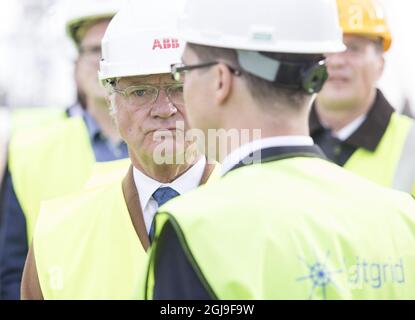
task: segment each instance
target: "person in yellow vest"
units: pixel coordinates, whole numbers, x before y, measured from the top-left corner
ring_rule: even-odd
[[[118,0],[81,0],[75,2],[71,0],[72,10],[68,16],[67,31],[77,48],[79,53],[75,65],[75,76],[79,101],[65,113],[61,111],[35,110],[20,116],[15,116],[14,126],[16,126],[9,145],[7,170],[4,181],[4,187],[0,196],[0,208],[3,218],[3,222],[0,227],[0,280],[1,286],[0,299],[19,299],[21,278],[25,261],[39,210],[41,201],[64,195],[81,188],[91,173],[96,161],[103,162],[127,158],[128,154],[127,146],[121,139],[109,113],[109,106],[106,100],[105,90],[99,84],[97,73],[99,68],[101,40],[109,22],[123,2]]]
[[[261,129],[261,137],[240,144],[218,156],[222,163],[222,177],[166,204],[157,213],[155,219],[155,239],[151,249],[145,284],[145,299],[376,299],[415,298],[415,257],[413,253],[415,242],[415,203],[410,195],[379,186],[322,158],[322,154],[308,135],[308,115],[314,94],[320,90],[327,76],[323,53],[334,53],[344,50],[335,2],[322,0],[311,1],[259,0],[254,2],[233,0],[188,0],[178,30],[187,43],[182,58],[183,63],[171,67],[175,80],[184,79],[184,98],[190,126],[204,131],[222,129],[240,132],[247,129]],[[238,12],[237,19],[219,12]]]
[[[208,162],[191,141],[183,138],[189,132],[183,102],[183,85],[170,77],[170,64],[178,62],[184,45],[178,41],[174,21],[184,1],[178,0],[173,1],[155,0],[150,2],[133,1],[118,13],[111,22],[102,41],[103,55],[100,68],[100,78],[106,86],[112,106],[112,112],[121,135],[128,145],[132,166],[124,178],[116,178],[103,186],[95,181],[87,190],[68,198],[54,200],[43,204],[24,272],[22,290],[22,299],[139,299],[140,295],[142,270],[147,259],[147,252],[153,231],[152,222],[156,209],[170,199],[187,192],[206,182],[211,176],[216,166]]]
[[[346,52],[327,54],[327,65],[329,78],[317,98],[310,116],[310,128],[313,139],[322,149],[330,160],[346,168],[379,184],[415,195],[415,121],[406,116],[398,114],[386,99],[380,90],[375,87],[382,74],[384,67],[384,53],[390,49],[392,38],[382,8],[377,0],[337,0],[341,25],[344,33],[343,39],[347,48]]]

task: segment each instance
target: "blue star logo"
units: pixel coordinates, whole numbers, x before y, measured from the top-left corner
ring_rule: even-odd
[[[303,259],[299,257],[299,258],[305,265],[308,268],[309,274],[296,279],[296,281],[305,281],[310,280],[312,283],[312,288],[308,299],[312,299],[315,295],[316,289],[320,288],[324,301],[327,297],[327,286],[332,285],[336,286],[332,278],[333,274],[341,273],[343,270],[339,270],[333,271],[329,270],[326,265],[330,254],[330,252],[327,252],[324,262],[322,264],[316,257],[316,263],[310,264]]]

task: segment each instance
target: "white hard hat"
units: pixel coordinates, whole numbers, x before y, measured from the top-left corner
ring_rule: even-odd
[[[332,0],[257,0],[253,1],[229,0],[188,0],[183,14],[179,23],[180,36],[186,41],[192,43],[211,46],[244,50],[304,54],[317,54],[343,51],[342,32],[339,23],[336,1]]]
[[[317,61],[301,62],[295,62],[280,60],[267,56],[266,52],[276,53],[312,55],[344,51],[345,47],[342,41],[342,30],[340,26],[336,1],[332,0],[259,0],[251,1],[229,0],[187,0],[185,10],[178,23],[180,35],[185,41],[195,44],[223,48],[235,49],[240,67],[245,71],[264,80],[272,82],[277,86],[296,90],[301,89],[308,94],[313,94],[320,91],[328,75],[323,57]]]
[[[79,45],[79,41],[78,37],[77,32],[82,25],[86,22],[97,20],[106,19],[111,19],[121,8],[126,2],[126,0],[77,0],[79,1],[69,0],[67,6],[68,12],[66,26],[67,33],[72,39],[76,45]]]
[[[108,27],[102,42],[102,57],[99,75],[100,80],[122,77],[156,74],[169,73],[171,64],[180,62],[183,49],[183,45],[178,41],[177,20],[184,7],[184,0],[154,0],[150,1],[134,0],[116,14]]]

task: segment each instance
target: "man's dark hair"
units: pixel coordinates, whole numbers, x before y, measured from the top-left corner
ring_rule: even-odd
[[[301,108],[310,96],[302,89],[291,89],[283,88],[278,84],[262,79],[243,70],[239,63],[236,50],[224,48],[214,47],[188,43],[188,47],[193,51],[202,62],[222,61],[234,68],[243,71],[241,75],[245,81],[253,98],[257,101],[264,105],[268,105],[275,101],[279,101],[281,104],[288,105],[296,109]],[[286,62],[290,62],[306,64],[312,64],[323,59],[323,55],[307,54],[268,53],[262,52],[262,54],[273,59]]]

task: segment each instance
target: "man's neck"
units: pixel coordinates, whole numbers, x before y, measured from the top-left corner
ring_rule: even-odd
[[[327,108],[322,105],[319,101],[316,101],[316,111],[321,122],[335,132],[340,130],[345,127],[352,122],[363,115],[367,114],[373,105],[375,101],[376,97],[376,91],[374,90],[368,97],[368,99],[359,106],[356,106],[352,108],[332,109]]]
[[[235,143],[234,141],[229,149],[219,153],[219,157],[217,158],[219,162],[223,162],[224,158],[234,151],[242,146],[242,145],[250,143],[257,140],[278,137],[308,137],[309,133],[307,117],[303,117],[304,119],[301,118],[293,120],[287,119],[278,119],[277,121],[270,119],[265,119],[254,122],[256,123],[249,122],[249,118],[245,123],[239,123],[238,127],[239,139],[235,139]],[[248,129],[249,133],[249,137],[242,132]]]

